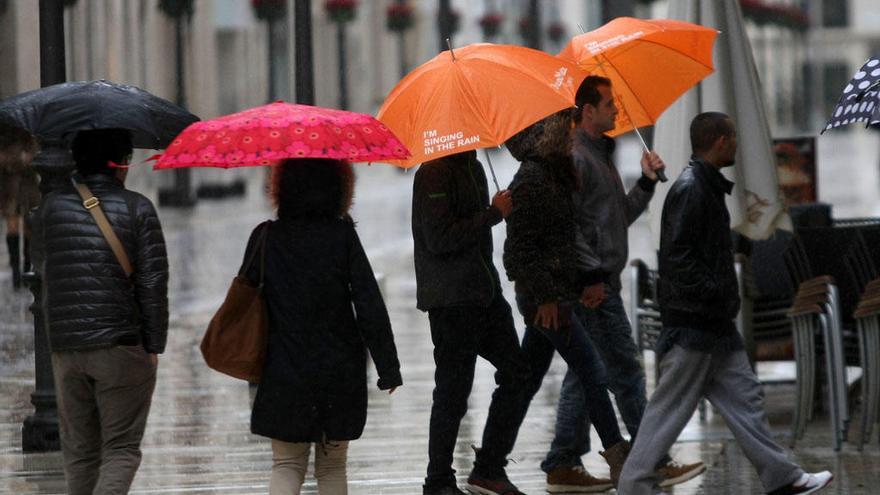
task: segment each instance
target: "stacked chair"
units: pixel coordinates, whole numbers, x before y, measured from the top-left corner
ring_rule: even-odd
[[[831,425],[833,449],[838,450],[846,439],[850,420],[846,366],[860,366],[862,362],[858,335],[852,315],[858,299],[858,288],[847,267],[846,259],[853,256],[863,257],[853,252],[859,248],[857,228],[801,228],[786,252],[785,259],[791,278],[797,289],[790,313],[797,369],[796,401],[792,431],[792,445],[802,437],[812,416],[815,394],[818,387],[817,363],[821,354],[824,364],[824,380],[828,393],[827,407]]]
[[[854,313],[855,324],[858,336],[863,375],[861,391],[863,408],[858,446],[859,450],[863,449],[865,443],[869,442],[874,425],[878,422],[880,413],[880,251],[876,248],[880,243],[880,228],[875,226],[859,229],[856,245],[846,256],[846,264],[859,289],[860,295],[859,301]]]

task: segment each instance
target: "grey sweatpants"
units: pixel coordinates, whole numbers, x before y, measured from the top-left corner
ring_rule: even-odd
[[[79,351],[52,352],[52,360],[59,414],[61,441],[66,479],[70,495],[108,495],[127,494],[141,460],[140,444],[144,433],[156,380],[156,368],[141,345]]]
[[[622,495],[643,495],[659,493],[656,483],[655,466],[669,450],[693,414],[701,397],[705,396],[720,413],[749,460],[756,469],[764,488],[769,492],[793,482],[803,474],[803,470],[788,459],[784,451],[772,438],[764,409],[764,395],[762,386],[752,370],[744,351],[716,355],[683,348],[677,345],[662,357],[659,383],[646,408],[635,443],[624,466],[619,482],[618,493]]]

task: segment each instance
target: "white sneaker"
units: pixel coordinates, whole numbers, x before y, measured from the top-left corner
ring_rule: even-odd
[[[791,484],[773,491],[768,495],[802,495],[814,493],[827,486],[833,480],[833,475],[829,470],[816,473],[804,473],[798,480]]]

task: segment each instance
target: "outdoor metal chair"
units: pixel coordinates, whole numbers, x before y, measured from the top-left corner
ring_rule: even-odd
[[[785,258],[791,278],[798,286],[798,292],[789,314],[791,318],[797,368],[797,395],[792,445],[801,437],[811,417],[816,384],[816,354],[824,354],[826,384],[828,389],[828,408],[831,422],[833,448],[838,451],[846,439],[850,419],[846,365],[862,366],[862,351],[852,314],[858,299],[858,289],[844,261],[854,247],[857,231],[850,228],[810,228],[800,230],[786,252]],[[820,335],[821,341],[815,342],[815,334]]]
[[[863,450],[865,443],[869,442],[874,424],[878,422],[880,411],[880,269],[880,252],[869,247],[880,245],[880,228],[875,224],[859,229],[855,245],[846,256],[845,261],[862,294],[854,314],[858,335],[861,363],[863,373],[861,381],[862,411],[860,434],[858,440],[858,450]]]
[[[862,450],[865,443],[869,442],[874,424],[880,420],[880,277],[868,284],[857,308],[854,314],[859,337],[863,373],[862,380],[862,401],[863,407],[858,449]]]

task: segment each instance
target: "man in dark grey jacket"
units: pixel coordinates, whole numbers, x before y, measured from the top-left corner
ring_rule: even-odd
[[[163,235],[154,207],[147,198],[126,189],[111,163],[125,164],[132,151],[130,134],[123,130],[82,131],[73,140],[72,151],[80,182],[85,183],[98,202],[134,268],[129,278],[73,184],[45,196],[35,229],[42,247],[43,296],[51,348],[68,494],[127,493],[141,459],[140,443],[144,432],[156,378],[157,355],[165,350],[168,321],[168,267]]]
[[[528,374],[528,368],[522,355],[510,307],[503,296],[499,277],[492,260],[492,228],[511,212],[512,202],[508,190],[497,193],[490,204],[486,177],[473,150],[427,162],[420,166],[414,180],[412,218],[418,308],[428,312],[436,367],[429,436],[429,462],[423,491],[424,495],[460,495],[452,463],[460,423],[467,410],[467,401],[471,390],[477,355],[482,356],[498,369],[495,378],[498,386],[493,394],[483,438],[468,483],[472,492],[488,495],[517,495],[521,494],[507,478],[505,454],[509,452],[515,439],[518,425],[513,419],[521,399],[521,384]]]
[[[604,134],[614,129],[618,111],[610,80],[597,76],[588,76],[576,93],[576,128],[574,137],[573,158],[580,187],[574,194],[576,213],[576,245],[580,272],[586,275],[580,304],[573,313],[588,331],[605,364],[609,389],[613,392],[622,418],[630,435],[636,437],[646,402],[645,375],[639,359],[639,351],[632,337],[632,330],[620,297],[621,283],[620,276],[628,258],[628,228],[644,211],[653,195],[657,177],[656,171],[665,167],[657,153],[644,153],[641,160],[642,175],[633,188],[627,193],[613,159],[615,140]],[[569,370],[563,382],[557,417],[555,438],[542,468],[548,473],[548,490],[554,490],[561,485],[593,486],[598,482],[583,469],[579,458],[589,450],[589,419],[585,413],[582,390],[575,375]],[[667,457],[659,468],[666,487],[687,480],[705,470],[702,463],[679,465]],[[579,482],[572,470],[583,473]]]

